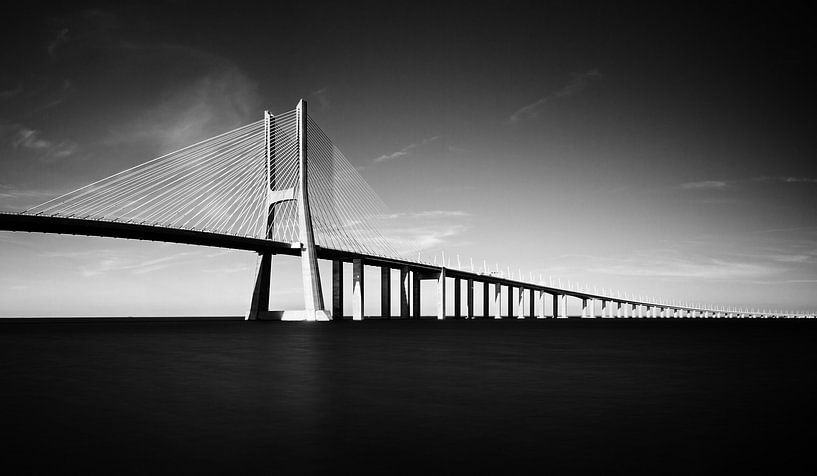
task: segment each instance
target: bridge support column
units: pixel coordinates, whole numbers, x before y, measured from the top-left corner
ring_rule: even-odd
[[[381,270],[381,318],[391,318],[391,268],[382,265]]]
[[[582,313],[581,317],[584,318],[592,317],[592,312],[589,308],[589,303],[592,301],[584,296],[582,299],[581,297],[582,305]]]
[[[655,306],[651,306],[649,310],[650,310],[652,319],[657,317],[657,307]]]
[[[409,310],[410,289],[409,272],[409,267],[400,267],[400,317],[404,319],[409,318],[410,311]]]
[[[332,312],[333,320],[342,320],[344,316],[343,311],[344,306],[343,299],[343,261],[339,260],[333,260],[332,265],[333,298],[333,303]]]
[[[362,260],[358,259],[353,259],[352,292],[353,296],[352,311],[352,316],[353,320],[362,320],[364,316],[364,265]]]
[[[412,279],[412,317],[415,319],[421,319],[421,283],[419,270],[415,269],[411,271]]]
[[[453,317],[458,320],[461,316],[462,293],[462,289],[461,284],[462,280],[458,277],[454,277],[454,312]]]
[[[532,288],[528,290],[529,311],[529,315],[531,318],[535,318],[535,292]]]
[[[562,304],[560,307],[560,311],[559,318],[568,318],[568,311],[567,307],[568,303],[568,295],[564,294],[560,296],[561,298]]]
[[[502,319],[501,310],[501,284],[498,282],[494,282],[494,304],[493,302],[494,309],[494,319]]]
[[[525,319],[524,307],[525,309],[525,289],[522,287],[519,288],[518,300],[517,319]]]
[[[485,319],[490,318],[490,300],[489,289],[490,285],[487,281],[483,281],[482,286],[482,294],[483,304],[482,314]]]
[[[441,320],[445,319],[446,303],[446,275],[445,268],[442,268],[440,271],[437,283],[438,294],[437,311],[437,319]]]
[[[514,305],[513,307],[514,298],[513,300],[514,289],[510,284],[507,287],[508,294],[507,295],[507,318],[513,318],[514,314]]]
[[[257,276],[251,302],[250,311],[244,320],[257,320],[262,318],[262,314],[269,311],[270,282],[271,278],[272,253],[259,253]]]
[[[553,292],[552,297],[552,318],[558,318],[559,316],[559,311],[560,303],[559,305],[560,298],[558,294]]]
[[[629,308],[630,304],[628,303],[622,303],[622,305],[623,311],[622,309],[623,317],[625,318],[629,318],[630,316]]]
[[[543,290],[539,290],[537,291],[537,295],[540,305],[540,311],[538,317],[539,319],[543,319],[546,318],[545,307],[545,298],[546,294]]]
[[[621,302],[617,302],[615,303],[616,311],[616,316],[617,318],[621,318],[622,316],[622,311],[623,303]]]
[[[466,280],[466,301],[465,318],[470,319],[475,318],[474,305],[474,280],[470,278]]]
[[[601,303],[601,317],[604,318],[608,317],[609,311],[609,301],[602,298]]]

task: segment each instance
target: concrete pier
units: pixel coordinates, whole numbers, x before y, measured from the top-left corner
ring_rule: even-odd
[[[474,283],[473,279],[466,279],[466,302],[465,317],[469,319],[475,318],[474,305]]]
[[[483,303],[482,316],[486,319],[490,317],[490,298],[489,289],[490,285],[488,281],[483,281],[482,292]]]
[[[460,318],[462,314],[462,294],[461,279],[457,277],[453,278],[454,284],[454,306],[453,317],[456,319]]]
[[[410,310],[409,304],[410,302],[410,283],[409,276],[410,272],[408,267],[400,267],[400,317],[404,319],[409,318]]]
[[[507,288],[507,294],[506,298],[507,302],[507,318],[513,318],[514,314],[514,295],[513,297],[514,291],[514,287],[509,285]]]
[[[353,320],[362,320],[364,316],[364,267],[363,260],[359,259],[353,259],[352,288],[352,316]]]
[[[381,318],[391,318],[391,268],[383,266],[381,268]]]
[[[438,293],[437,298],[437,319],[441,320],[445,319],[446,305],[446,269],[442,268],[439,273],[437,284],[437,289]]]
[[[494,319],[502,319],[501,310],[501,285],[497,282],[493,283],[494,289],[494,301],[493,305],[494,309]]]
[[[441,320],[445,319],[445,268],[442,268],[438,277],[437,278],[437,319]]]
[[[344,304],[343,299],[343,261],[339,260],[333,260],[332,269],[333,296],[332,303],[332,315],[334,320],[339,320],[343,319]]]
[[[415,319],[420,319],[421,315],[421,282],[419,270],[415,269],[411,272],[412,278],[412,306],[411,304],[412,317]]]

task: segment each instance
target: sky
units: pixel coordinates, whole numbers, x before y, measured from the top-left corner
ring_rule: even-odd
[[[796,310],[817,310],[817,136],[816,39],[804,4],[741,3],[713,6],[706,2],[531,2],[482,7],[436,3],[306,5],[229,2],[229,6],[190,1],[44,4],[32,0],[8,13],[0,56],[0,210],[18,211],[181,147],[262,118],[263,111],[285,112],[305,98],[311,114],[387,205],[393,222],[384,232],[414,257],[460,260],[572,286],[715,305]],[[247,311],[256,265],[253,253],[129,240],[0,232],[0,316],[143,315],[242,315]],[[272,308],[298,308],[301,298],[297,261],[276,258],[273,275]],[[325,295],[330,288],[327,263],[322,263]]]

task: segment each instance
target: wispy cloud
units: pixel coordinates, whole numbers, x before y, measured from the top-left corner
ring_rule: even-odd
[[[5,100],[13,98],[23,93],[23,87],[21,82],[19,82],[13,87],[8,89],[0,90],[0,100]]]
[[[406,212],[390,214],[384,216],[385,219],[422,218],[435,218],[458,217],[468,217],[472,214],[461,210],[426,210],[428,211],[412,212]]]
[[[161,44],[155,45],[128,43],[119,46],[120,54],[136,57],[143,64],[164,64],[170,62],[176,65],[188,65],[187,73],[174,82],[172,88],[158,92],[153,103],[130,121],[111,129],[105,144],[110,145],[138,142],[156,143],[161,152],[168,152],[242,125],[257,119],[259,101],[256,82],[232,61],[202,50],[179,45]],[[199,74],[188,74],[196,70]]]
[[[0,210],[5,210],[20,211],[24,210],[53,197],[59,194],[59,191],[47,190],[22,189],[18,187],[5,184],[0,184]]]
[[[20,124],[0,121],[0,139],[14,149],[35,154],[38,158],[48,161],[63,159],[72,155],[76,152],[78,146],[74,143],[69,141],[60,141],[58,142],[44,138],[43,133],[39,130]]]
[[[434,248],[454,246],[456,241],[470,228],[470,221],[472,214],[463,210],[451,210],[433,209],[408,212],[403,212],[384,215],[381,222],[380,231],[383,235],[399,253],[406,255]]]
[[[54,57],[58,48],[69,40],[69,32],[68,28],[61,28],[57,33],[54,38],[50,41],[47,47],[47,52],[50,57]]]
[[[724,190],[736,188],[746,183],[753,182],[796,184],[817,184],[817,178],[801,176],[756,176],[758,177],[724,180],[708,180],[682,183],[678,186],[682,189],[691,190]]]
[[[754,177],[753,181],[773,182],[792,183],[804,183],[817,184],[817,178],[812,177],[794,176],[762,176],[758,177]]]
[[[328,93],[328,87],[324,87],[310,93],[311,97],[316,99],[318,103],[321,107],[325,109],[330,108],[331,104]]]
[[[441,247],[450,243],[451,239],[465,233],[470,228],[466,225],[462,224],[456,224],[452,225],[436,226],[431,225],[423,226],[397,227],[384,230],[385,236],[398,252],[402,254],[414,253],[429,249]]]
[[[729,187],[729,183],[725,181],[707,180],[709,181],[705,181],[689,182],[680,184],[681,189],[694,190],[723,190]]]
[[[420,148],[435,142],[441,139],[441,136],[435,136],[406,146],[398,151],[388,154],[381,155],[373,160],[374,163],[378,163],[387,161],[391,161],[405,158],[410,156],[416,152]]]
[[[145,274],[164,269],[175,264],[182,258],[197,254],[194,251],[183,252],[175,253],[171,255],[153,259],[141,261],[133,258],[129,255],[113,252],[104,253],[102,258],[91,264],[85,265],[80,267],[80,271],[84,277],[91,277],[106,274],[110,272],[114,272],[129,271],[133,274]]]
[[[594,69],[583,73],[573,73],[570,82],[561,88],[542,98],[517,110],[509,118],[509,122],[514,123],[538,118],[544,106],[548,103],[556,99],[567,98],[579,94],[587,88],[591,81],[603,77],[598,69]]]

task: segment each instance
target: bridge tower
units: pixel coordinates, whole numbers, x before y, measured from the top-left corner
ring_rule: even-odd
[[[269,252],[259,253],[256,281],[247,320],[269,319],[274,320],[288,320],[327,321],[331,319],[331,313],[325,309],[315,247],[311,214],[309,204],[307,102],[301,99],[296,108],[296,137],[298,152],[298,167],[299,173],[297,186],[283,190],[276,188],[275,158],[276,159],[275,117],[267,111],[264,112],[264,123],[265,157],[267,172],[267,206],[266,239],[272,239],[276,204],[285,201],[295,201],[297,205],[298,234],[301,257],[304,297],[304,311],[269,311],[269,302],[273,255]]]

